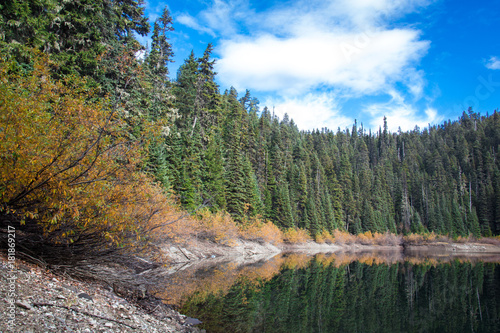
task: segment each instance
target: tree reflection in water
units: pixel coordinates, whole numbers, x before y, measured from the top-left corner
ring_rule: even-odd
[[[269,260],[248,265],[239,265],[228,262],[196,269],[187,269],[168,276],[158,295],[169,302],[180,307],[181,313],[200,319],[204,323],[200,326],[211,332],[497,332],[500,326],[500,267],[498,257],[469,258],[465,257],[448,257],[432,258],[415,256],[406,258],[397,253],[333,254],[318,254],[314,256],[294,253],[279,255]]]

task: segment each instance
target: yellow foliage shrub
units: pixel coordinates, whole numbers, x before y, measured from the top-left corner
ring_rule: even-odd
[[[386,233],[382,234],[377,232],[373,235],[374,239],[374,243],[378,245],[401,245],[402,243],[402,236],[397,235],[393,234],[388,231]]]
[[[221,212],[211,213],[207,208],[198,212],[201,217],[198,221],[196,232],[198,235],[224,245],[232,246],[236,245],[235,241],[238,237],[238,228],[235,222],[228,212]]]
[[[469,236],[465,237],[459,236],[454,240],[457,243],[467,243],[473,241],[473,237]]]
[[[355,243],[355,236],[345,231],[342,231],[337,229],[333,231],[334,242],[337,244],[351,244]]]
[[[362,233],[357,235],[357,241],[362,244],[365,245],[372,245],[374,242],[373,236],[371,232],[372,231],[368,231],[364,233]]]
[[[250,240],[265,242],[277,245],[283,242],[283,232],[273,223],[269,221],[265,222],[262,222],[257,219],[253,221],[248,225],[241,227],[239,231],[240,237]]]
[[[315,241],[318,243],[325,243],[330,244],[334,242],[334,238],[327,230],[323,230],[321,233],[316,235],[315,237]]]
[[[426,234],[424,234],[424,240],[429,242],[433,242],[436,241],[436,240],[438,236],[433,232]]]
[[[435,242],[443,240],[442,236],[437,235],[433,232],[429,233],[421,234],[410,234],[403,237],[404,241],[409,244],[416,245]]]
[[[405,236],[404,237],[405,244],[406,243],[414,245],[422,244],[424,241],[424,237],[420,234],[416,234],[412,233]]]
[[[304,243],[311,240],[312,239],[308,232],[307,231],[303,229],[298,229],[290,228],[283,232],[283,238],[285,242],[294,244],[299,243]]]

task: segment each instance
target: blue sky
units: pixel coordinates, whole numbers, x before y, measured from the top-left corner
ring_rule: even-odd
[[[248,88],[260,101],[261,108],[266,105],[281,117],[287,112],[301,129],[351,127],[355,119],[366,128],[378,129],[385,114],[391,131],[406,130],[457,119],[469,106],[484,115],[500,108],[500,0],[453,1],[449,0],[300,0],[281,1],[223,0],[207,0],[159,1],[147,0],[145,6],[151,23],[167,5],[174,21],[174,31],[171,36],[175,58],[170,67],[171,76],[175,77],[177,69],[194,49],[196,56],[201,56],[208,43],[213,43],[218,83],[222,92],[233,85],[242,96]]]

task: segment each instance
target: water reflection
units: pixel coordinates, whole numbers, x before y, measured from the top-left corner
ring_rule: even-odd
[[[191,267],[169,275],[158,294],[169,303],[179,305],[181,312],[204,321],[201,327],[210,332],[441,332],[498,332],[500,327],[500,269],[498,257],[469,258],[465,257],[431,257],[427,255],[404,257],[399,253],[325,254],[309,255],[296,253],[279,255],[269,260],[251,263],[247,265],[221,261],[214,266],[205,261],[202,267]]]

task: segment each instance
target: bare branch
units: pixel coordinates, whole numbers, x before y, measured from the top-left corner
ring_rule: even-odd
[[[184,214],[178,218],[173,221],[172,221],[155,226],[146,230],[146,232],[150,232],[154,230],[159,228],[164,227],[177,222],[183,219],[188,216],[192,215],[202,208],[207,207],[210,200],[204,200],[204,202],[197,207],[197,208],[190,212],[188,212]]]

